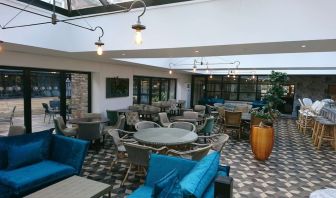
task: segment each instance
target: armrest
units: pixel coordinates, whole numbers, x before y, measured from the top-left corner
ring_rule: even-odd
[[[161,179],[161,178],[174,169],[177,169],[180,178],[182,178],[193,168],[196,163],[195,161],[190,160],[177,157],[156,154],[152,154],[150,157],[148,172],[147,177],[146,175],[145,185],[150,186],[154,186],[154,183]]]
[[[233,178],[229,176],[220,176],[222,175],[218,176],[217,177],[215,180],[215,193],[214,197],[219,198],[232,198],[233,192]]]
[[[79,174],[81,170],[83,162],[88,150],[89,142],[87,141],[66,137],[65,136],[53,135],[52,139],[51,150],[51,155],[50,159],[54,161],[72,166],[76,170],[76,174]]]

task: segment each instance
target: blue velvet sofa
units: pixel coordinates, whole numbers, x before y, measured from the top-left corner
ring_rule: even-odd
[[[57,135],[53,135],[51,130],[50,130],[17,136],[5,137],[0,137],[0,198],[21,197],[59,181],[74,175],[78,175],[80,173],[87,151],[89,142]]]
[[[224,198],[232,197],[233,179],[229,175],[230,166],[219,166],[220,154],[215,152],[205,157],[200,162],[177,157],[155,154],[151,155],[147,174],[145,184],[141,186],[131,194],[128,198],[139,198],[164,197],[177,198],[186,197],[209,198],[219,197]],[[171,177],[172,173],[176,172],[177,181],[173,179],[168,181],[166,177]],[[160,185],[166,189],[169,188],[169,193],[165,190],[160,189]],[[175,183],[173,186],[169,186],[173,183]],[[163,195],[160,193],[166,193]]]

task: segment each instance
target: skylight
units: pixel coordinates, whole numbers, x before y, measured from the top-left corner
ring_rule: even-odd
[[[121,3],[130,2],[131,0],[91,0],[72,0],[71,3],[71,9],[73,10],[77,10],[89,8],[96,7],[104,6],[104,2],[106,5],[106,3],[110,5],[113,4],[117,4]],[[55,3],[56,6],[64,9],[68,9],[67,0],[56,0]],[[53,0],[40,0],[42,1],[51,4],[53,4]]]

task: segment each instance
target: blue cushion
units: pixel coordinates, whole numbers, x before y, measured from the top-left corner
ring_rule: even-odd
[[[215,183],[213,182],[212,181],[206,189],[202,196],[202,198],[213,198],[215,194]]]
[[[213,182],[217,173],[219,163],[219,159],[220,157],[219,152],[215,152],[213,153],[208,155],[198,162],[188,175],[185,176],[180,183],[184,196],[189,197],[189,196],[193,196],[199,198],[200,198],[207,188],[211,182]]]
[[[46,130],[41,132],[37,132],[30,134],[6,137],[0,137],[0,170],[5,169],[7,168],[8,164],[8,158],[7,154],[8,150],[9,147],[15,145],[23,145],[27,144],[31,142],[35,142],[41,140],[43,140],[42,153],[43,159],[48,159],[49,157],[49,147],[51,140],[52,134],[52,130],[50,129],[51,130]]]
[[[152,188],[148,186],[141,186],[130,195],[129,194],[128,198],[150,198],[152,194],[153,188]]]
[[[38,142],[33,142],[25,145],[13,146],[9,147],[8,152],[8,165],[7,169],[14,169],[42,161],[42,152],[41,154],[42,141],[36,141]]]
[[[178,157],[168,156],[166,155],[152,154],[150,158],[148,173],[146,177],[145,185],[147,186],[154,187],[155,182],[156,182],[163,177],[169,172],[175,169],[177,170],[179,178],[182,178],[190,172],[193,168],[197,162],[191,160],[185,159]]]
[[[80,172],[88,149],[89,142],[85,141],[58,135],[54,135],[52,138],[51,150],[51,154],[50,159],[57,162],[68,165],[74,168],[75,168],[77,176]]]
[[[3,198],[10,198],[11,196],[11,192],[9,188],[0,184],[0,197]]]
[[[174,169],[158,181],[155,183],[153,191],[152,197],[157,198],[155,197],[164,198],[170,198],[181,197],[183,196],[179,182],[178,174],[176,169]]]
[[[56,162],[45,160],[38,163],[28,166],[13,170],[1,171],[0,175],[0,179],[1,183],[12,188],[16,195],[21,195],[38,189],[61,179],[74,175],[75,169],[70,166],[64,165]]]

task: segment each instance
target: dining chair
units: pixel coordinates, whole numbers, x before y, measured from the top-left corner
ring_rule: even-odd
[[[15,105],[9,115],[8,114],[4,116],[1,116],[0,118],[0,122],[9,122],[10,126],[13,125],[13,120],[16,108],[16,107]]]
[[[128,126],[133,128],[134,126],[135,128],[135,124],[139,122],[140,122],[139,113],[137,112],[126,112],[126,123]]]
[[[76,137],[77,135],[78,128],[76,127],[67,127],[62,117],[58,117],[54,119],[55,130],[56,134],[61,135],[67,136],[70,137]]]
[[[198,112],[190,111],[186,111],[184,112],[183,113],[183,118],[186,119],[193,119],[197,120],[198,116]]]
[[[169,120],[166,112],[162,112],[157,115],[159,115],[159,119],[160,123],[163,127],[168,127],[171,123]]]
[[[26,134],[25,133],[26,130],[24,126],[13,125],[12,124],[9,128],[8,136],[13,136]]]
[[[42,103],[42,106],[44,110],[44,123],[47,116],[48,114],[49,116],[48,124],[49,122],[50,124],[51,116],[54,120],[55,118],[55,117],[59,112],[59,110],[55,109],[57,110],[50,109],[48,104],[46,103]]]
[[[117,111],[110,110],[106,110],[106,114],[109,121],[109,124],[114,125],[118,122],[119,116]]]
[[[202,158],[208,154],[210,149],[211,149],[212,145],[210,143],[209,145],[202,147],[197,148],[192,150],[183,151],[179,151],[177,150],[171,149],[167,151],[167,155],[179,156],[185,158],[197,161],[201,160]]]
[[[124,146],[127,153],[128,157],[129,166],[124,178],[120,186],[123,186],[128,177],[129,174],[133,166],[137,166],[142,169],[145,174],[146,174],[146,167],[148,166],[150,154],[154,152],[155,153],[159,153],[167,149],[167,147],[155,148],[134,143],[126,143],[125,141]]]
[[[162,127],[158,124],[154,122],[150,121],[142,121],[135,124],[135,129],[138,131],[143,129],[152,128],[160,128]]]
[[[196,126],[193,124],[189,122],[175,122],[171,123],[168,127],[169,128],[175,128],[184,129],[192,132],[196,132]]]
[[[125,126],[125,117],[124,115],[120,115],[119,117],[118,115],[118,119],[115,125],[109,126],[104,126],[104,133],[106,133],[109,131],[107,130],[117,129],[124,130]]]
[[[195,105],[194,107],[194,111],[197,112],[199,117],[204,117],[205,116],[206,106],[202,105]]]
[[[99,143],[102,136],[102,130],[101,123],[99,122],[80,122],[79,124],[78,122],[78,127],[77,138],[85,140],[90,141],[90,143],[96,143],[96,141],[99,141]]]
[[[207,136],[209,140],[209,144],[192,143],[192,145],[199,147],[203,147],[208,145],[211,144],[211,148],[208,153],[209,154],[216,151],[221,153],[225,145],[229,139],[229,136],[226,134],[212,134],[214,135]],[[204,138],[203,136],[199,136],[200,139]]]
[[[197,128],[197,133],[204,133],[201,135],[209,135],[213,132],[214,124],[214,118],[215,117],[211,116],[207,118],[206,119],[203,125],[201,125],[198,127]]]
[[[224,132],[225,133],[229,130],[231,130],[231,132],[236,131],[238,134],[238,139],[240,139],[242,129],[241,120],[242,112],[237,112],[225,111]]]
[[[312,105],[313,103],[311,99],[309,98],[303,98],[302,101],[304,105],[308,107]]]
[[[134,133],[135,132],[130,132],[118,129],[110,129],[109,131],[108,129],[108,133],[112,138],[113,149],[116,153],[116,158],[112,161],[111,166],[111,171],[113,166],[113,165],[122,159],[126,157],[126,150],[124,144],[124,142],[136,142],[133,138],[129,138],[129,135]],[[119,136],[122,134],[126,134],[121,137]]]

